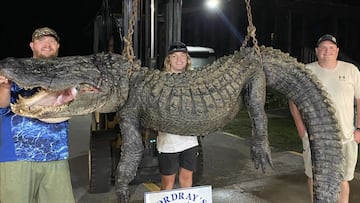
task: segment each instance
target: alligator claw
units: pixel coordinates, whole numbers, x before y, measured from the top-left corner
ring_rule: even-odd
[[[271,155],[271,151],[269,145],[270,144],[262,144],[260,145],[252,145],[251,148],[250,155],[250,159],[253,161],[255,169],[259,169],[260,165],[261,166],[262,172],[265,173],[267,164],[269,164],[272,169],[273,167],[273,165]]]

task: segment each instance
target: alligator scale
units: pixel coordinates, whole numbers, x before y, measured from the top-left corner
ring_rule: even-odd
[[[303,64],[296,61],[296,59],[278,50],[268,47],[261,47],[262,66],[254,48],[242,48],[231,55],[220,58],[212,64],[200,69],[179,74],[173,74],[146,68],[132,68],[130,77],[128,73],[130,64],[125,57],[117,54],[98,54],[86,56],[74,56],[43,60],[6,58],[0,62],[0,73],[25,88],[42,87],[38,94],[30,98],[20,98],[16,104],[12,104],[13,111],[19,114],[48,121],[55,122],[77,115],[82,115],[97,111],[104,113],[118,111],[121,131],[123,139],[121,156],[116,173],[116,191],[118,202],[125,203],[129,202],[129,184],[134,177],[142,156],[143,146],[140,130],[140,126],[171,133],[186,135],[205,135],[221,129],[235,117],[240,108],[246,106],[252,121],[253,133],[250,156],[257,170],[260,166],[265,173],[267,164],[272,165],[267,129],[267,117],[264,110],[266,85],[273,88],[295,102],[301,113],[308,130],[313,158],[314,190],[314,202],[336,202],[343,171],[341,164],[343,159],[339,136],[339,129],[332,105],[321,85],[313,74],[305,69]]]

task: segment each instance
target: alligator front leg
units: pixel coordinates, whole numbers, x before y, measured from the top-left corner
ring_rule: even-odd
[[[120,125],[122,137],[121,155],[119,163],[116,170],[115,181],[115,187],[118,203],[129,203],[130,196],[129,189],[129,183],[134,179],[139,164],[141,160],[144,147],[143,145],[142,138],[140,131],[139,121],[138,117],[134,115],[134,109],[127,111],[123,111],[120,117]]]
[[[268,137],[267,118],[264,108],[266,96],[266,81],[264,72],[260,71],[249,80],[245,87],[244,101],[247,107],[248,112],[252,123],[252,143],[250,151],[250,157],[254,164],[257,170],[261,164],[262,171],[265,172],[267,162],[272,168],[271,151],[269,145]]]

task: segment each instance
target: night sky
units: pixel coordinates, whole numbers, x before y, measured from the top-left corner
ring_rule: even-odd
[[[93,20],[101,7],[102,0],[64,0],[58,1],[30,0],[28,1],[9,1],[5,4],[2,3],[0,15],[1,19],[0,24],[0,42],[1,46],[0,53],[0,58],[9,57],[28,57],[32,56],[31,50],[29,46],[32,33],[36,28],[46,26],[53,28],[58,34],[61,41],[60,52],[60,56],[67,55],[87,54],[92,52],[92,44]]]
[[[79,55],[91,54],[93,51],[93,22],[96,16],[101,9],[103,0],[74,0],[48,1],[42,0],[29,0],[27,1],[10,1],[2,2],[0,14],[0,42],[1,46],[0,53],[0,59],[7,57],[31,57],[31,52],[29,44],[33,30],[39,27],[46,26],[50,27],[56,30],[61,39],[60,56]],[[224,15],[229,18],[229,21],[240,34],[237,36],[219,17],[212,14],[196,14],[189,19],[182,21],[187,24],[182,26],[186,31],[183,31],[187,41],[197,43],[201,45],[212,46],[218,49],[220,53],[227,53],[231,49],[225,50],[228,47],[234,48],[241,44],[240,40],[246,32],[247,19],[244,15],[243,0],[222,0],[223,4],[222,10]],[[270,36],[267,30],[262,30],[265,26],[255,23],[257,30],[257,34],[259,39],[259,43],[267,45],[266,36]],[[184,9],[188,11],[197,7],[203,6],[204,0],[183,0]],[[317,0],[317,2],[323,2],[337,4],[342,4],[360,6],[360,1],[356,0]],[[271,2],[271,0],[252,0],[252,5],[256,2]],[[276,0],[279,2],[296,2],[296,0]],[[252,9],[258,15],[264,12],[254,9]],[[358,21],[353,21],[357,24],[351,29],[356,29]],[[309,0],[302,0],[305,2],[313,2]],[[183,13],[183,15],[191,15],[188,13]],[[195,22],[199,23],[196,25],[191,25]],[[212,30],[208,31],[208,25]],[[263,17],[264,18],[269,18],[274,16]],[[268,3],[270,8],[272,3]],[[121,6],[121,0],[115,0],[120,2]],[[329,15],[336,15],[336,11],[335,13]]]

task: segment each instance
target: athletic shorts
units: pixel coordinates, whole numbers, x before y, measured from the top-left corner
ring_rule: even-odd
[[[344,154],[345,158],[344,167],[344,180],[346,181],[350,181],[354,178],[354,174],[357,161],[358,153],[358,144],[353,140],[350,141],[342,144],[342,150]],[[312,178],[312,170],[311,155],[309,139],[307,133],[305,133],[305,135],[302,140],[303,146],[303,155],[305,170],[305,174],[310,178]]]
[[[181,152],[173,153],[160,153],[158,154],[159,164],[159,169],[161,174],[164,175],[169,175],[176,174],[179,170],[180,167],[191,171],[196,171],[198,152],[198,146],[197,146],[190,148]]]
[[[8,162],[0,162],[0,202],[5,203],[75,203],[72,187],[69,169],[68,160],[59,160],[61,161],[37,162],[18,161]]]

